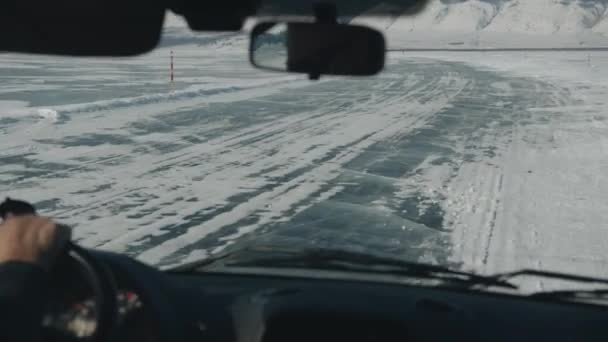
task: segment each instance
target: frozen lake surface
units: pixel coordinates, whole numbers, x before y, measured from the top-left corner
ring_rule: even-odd
[[[212,50],[188,46],[176,47],[176,83],[168,84],[168,49],[133,59],[72,60],[49,57],[2,55],[0,66],[0,195],[31,200],[44,212],[74,226],[76,240],[87,246],[125,252],[151,264],[170,266],[248,244],[340,248],[381,253],[413,261],[443,264],[484,273],[528,267],[608,277],[608,173],[607,80],[608,52],[498,53],[391,53],[386,70],[375,78],[326,78],[314,83],[301,76],[259,72],[250,68],[239,39],[217,40]],[[540,281],[529,286],[544,287]]]

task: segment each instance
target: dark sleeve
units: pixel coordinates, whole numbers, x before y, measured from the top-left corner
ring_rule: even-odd
[[[40,330],[44,307],[47,300],[47,287],[49,276],[40,266],[21,262],[0,263],[0,341],[33,342],[40,342]]]

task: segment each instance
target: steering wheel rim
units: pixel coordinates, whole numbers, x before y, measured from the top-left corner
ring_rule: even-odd
[[[117,320],[117,292],[113,277],[105,265],[96,258],[87,250],[71,242],[66,247],[64,259],[77,267],[79,275],[88,283],[93,291],[93,300],[95,304],[95,315],[96,325],[94,333],[90,336],[81,340],[93,342],[100,342],[109,341],[115,329]],[[61,261],[56,267],[67,267]],[[54,276],[52,271],[51,276]]]

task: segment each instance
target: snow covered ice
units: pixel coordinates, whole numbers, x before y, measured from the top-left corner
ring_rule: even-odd
[[[483,273],[532,268],[608,277],[608,225],[608,52],[390,52],[385,72],[374,78],[324,78],[314,84],[302,76],[256,71],[247,64],[245,35],[186,35],[174,20],[171,39],[157,51],[134,59],[72,59],[4,54],[0,64],[0,195],[33,200],[43,212],[75,226],[75,237],[83,245],[128,253],[154,265],[170,266],[250,243],[376,251],[414,261],[444,264]],[[426,10],[445,14],[438,20],[435,12],[416,19],[392,18],[389,25],[375,18],[367,23],[384,26],[391,43],[426,47],[434,41],[415,37],[435,37],[430,27],[455,35],[436,44],[461,42],[468,47],[484,41],[484,35],[505,37],[504,44],[539,42],[571,46],[603,42],[604,4],[582,8],[579,2],[519,1],[489,3],[472,0],[453,4],[434,3]],[[534,32],[523,32],[528,26],[515,13],[549,13],[535,22]],[[168,51],[175,51],[176,84],[168,85]],[[510,39],[508,34],[525,35],[525,40]],[[540,282],[529,283],[534,290],[547,285]]]

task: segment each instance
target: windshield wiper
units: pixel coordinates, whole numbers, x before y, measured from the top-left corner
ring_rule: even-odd
[[[533,276],[537,277],[564,280],[583,283],[590,283],[608,285],[608,279],[584,276],[574,275],[564,273],[545,271],[523,269],[518,271],[512,272],[503,273],[492,276],[493,278],[505,280],[509,280],[517,277],[526,276]]]
[[[608,289],[593,289],[589,290],[567,290],[549,291],[537,292],[529,295],[528,297],[539,299],[558,300],[573,301],[571,300],[580,301],[604,301],[608,300]]]
[[[518,286],[512,283],[513,279],[520,277],[535,277],[562,280],[581,283],[608,285],[608,279],[574,275],[563,273],[525,269],[513,272],[501,273],[487,276],[455,270],[440,266],[409,262],[394,258],[344,250],[326,249],[314,249],[310,250],[287,249],[275,246],[255,246],[221,254],[196,262],[179,266],[168,271],[177,272],[206,271],[214,266],[257,267],[303,269],[316,270],[341,271],[370,274],[393,275],[414,278],[437,280],[471,289],[482,289],[490,287],[496,287],[517,290]],[[532,298],[564,300],[580,300],[608,299],[608,288],[606,289],[576,290],[546,291],[534,293],[527,295]]]
[[[581,283],[604,285],[608,285],[608,279],[567,274],[555,272],[532,270],[521,270],[514,272],[506,273],[495,275],[494,278],[502,280],[511,280],[516,277],[529,276],[542,278],[562,280]],[[535,292],[527,296],[534,298],[543,299],[570,300],[589,300],[608,299],[608,289],[574,289],[572,290],[560,290]]]
[[[188,265],[174,269],[173,271],[200,270],[221,261],[222,266],[245,267],[295,268],[334,271],[355,272],[369,274],[392,275],[414,278],[437,280],[450,284],[459,285],[466,288],[484,287],[498,287],[512,289],[518,288],[506,280],[453,270],[440,266],[415,263],[392,258],[342,250],[320,249],[300,251],[268,248],[265,252],[252,254],[246,253],[242,254],[238,251],[202,261],[194,265]]]

